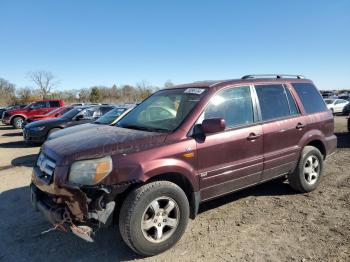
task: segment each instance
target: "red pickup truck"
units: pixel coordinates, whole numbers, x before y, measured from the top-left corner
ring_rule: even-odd
[[[28,118],[31,117],[39,115],[43,115],[48,113],[60,107],[64,107],[64,101],[54,99],[56,100],[47,100],[37,101],[30,104],[24,108],[6,111],[3,116],[2,122],[7,125],[12,125],[13,127],[18,129],[22,127],[23,121]]]

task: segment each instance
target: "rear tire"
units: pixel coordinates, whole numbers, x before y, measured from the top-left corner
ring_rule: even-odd
[[[180,187],[173,183],[168,181],[156,181],[144,185],[136,189],[129,193],[121,207],[119,221],[119,227],[121,235],[126,244],[134,251],[139,254],[145,256],[152,256],[160,253],[172,247],[182,236],[187,226],[189,215],[189,203],[185,193]]]
[[[310,192],[316,189],[319,185],[323,170],[323,156],[319,150],[315,147],[311,146],[306,146],[303,150],[300,159],[296,168],[294,172],[288,175],[288,180],[291,187],[295,190],[303,193]]]
[[[12,122],[13,127],[17,129],[21,129],[22,127],[22,126],[24,119],[23,117],[15,117]]]

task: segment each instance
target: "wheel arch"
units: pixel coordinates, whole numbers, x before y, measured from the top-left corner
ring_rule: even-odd
[[[147,182],[148,183],[156,181],[168,181],[173,183],[179,186],[185,193],[189,202],[190,208],[190,219],[194,219],[198,212],[199,204],[200,200],[200,196],[199,192],[195,192],[192,184],[188,178],[184,175],[180,173],[173,172],[169,172],[167,173],[159,174],[154,176],[150,178]]]
[[[11,116],[10,120],[11,126],[13,124],[13,120],[17,117],[19,117],[23,118],[24,121],[26,118],[24,115],[17,114],[12,116]]]
[[[190,219],[194,219],[198,212],[200,200],[200,193],[195,191],[191,182],[186,176],[180,173],[176,172],[164,172],[166,173],[161,173],[154,175],[145,181],[139,181],[135,183],[130,186],[118,196],[120,200],[117,206],[121,206],[122,203],[127,195],[133,190],[141,186],[152,182],[159,181],[168,181],[173,183],[180,187],[185,193],[189,203],[190,209]]]
[[[320,151],[323,156],[323,159],[325,159],[327,154],[325,144],[319,139],[315,139],[310,141],[304,146],[312,146],[316,148]]]

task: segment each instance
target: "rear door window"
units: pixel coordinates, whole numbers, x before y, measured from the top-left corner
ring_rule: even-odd
[[[45,108],[47,107],[47,103],[42,101],[41,102],[37,102],[33,103],[30,107],[32,109],[38,109]]]
[[[327,111],[327,107],[320,94],[314,85],[309,83],[292,83],[292,85],[297,93],[303,105],[306,112],[306,113],[310,114],[320,112]]]
[[[49,101],[50,108],[53,108],[60,107],[60,103],[57,101]]]
[[[284,86],[281,84],[271,84],[267,85],[259,85],[255,86],[260,106],[262,121],[266,121],[279,118],[288,117],[292,114],[286,92]],[[293,110],[296,111],[295,107]],[[292,100],[291,103],[293,105]]]
[[[112,109],[114,108],[112,107],[102,107],[100,108],[101,112],[101,115],[103,115],[108,112]]]

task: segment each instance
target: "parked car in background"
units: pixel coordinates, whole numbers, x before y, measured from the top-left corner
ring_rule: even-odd
[[[44,115],[39,115],[27,118],[24,122],[23,121],[22,128],[24,128],[26,124],[36,121],[43,120],[45,120],[59,117],[61,116],[75,107],[71,106],[65,106],[56,109]]]
[[[320,91],[321,94],[324,99],[334,99],[336,95],[335,95],[334,91]]]
[[[56,109],[57,108],[62,107],[64,106],[64,102],[62,100],[58,100],[54,99],[56,100],[45,100],[34,102],[30,104],[22,109],[16,109],[8,110],[4,113],[2,121],[4,124],[11,125],[15,128],[20,129],[18,128],[22,128],[23,121],[28,118],[31,117],[38,115],[43,115],[48,113]]]
[[[339,94],[338,99],[343,99],[349,101],[350,101],[350,95],[340,95]]]
[[[322,179],[324,160],[335,151],[338,142],[334,133],[334,119],[313,83],[300,76],[283,76],[279,75],[259,77],[250,75],[236,80],[198,82],[160,90],[142,102],[113,126],[102,125],[98,128],[81,133],[75,133],[47,141],[43,146],[33,170],[31,189],[31,199],[34,208],[42,213],[51,223],[62,225],[84,239],[91,241],[93,234],[98,228],[110,226],[113,221],[118,221],[122,239],[134,251],[144,256],[152,256],[171,248],[185,232],[189,217],[195,218],[201,203],[232,192],[273,179],[287,176],[290,185],[294,190],[305,193],[316,189]],[[153,114],[153,107],[166,114]]]
[[[0,119],[2,119],[3,113],[7,110],[6,107],[0,107]]]
[[[343,114],[347,115],[350,114],[350,103],[348,103],[348,104],[344,106],[343,110]]]
[[[12,105],[14,106],[2,107],[0,109],[0,119],[4,118],[3,117],[4,112],[8,110],[18,109],[19,108],[23,108],[27,106],[28,105]]]
[[[344,111],[344,107],[349,104],[349,101],[341,99],[325,99],[325,103],[326,103],[328,109],[332,111],[332,113],[343,113]]]
[[[104,115],[99,118],[95,121],[91,123],[81,124],[83,125],[78,125],[63,129],[53,133],[48,136],[47,140],[50,140],[67,135],[79,132],[82,136],[84,131],[86,131],[90,129],[97,128],[101,125],[114,125],[121,119],[130,111],[133,109],[134,105],[118,105],[113,109],[108,112]]]
[[[108,106],[102,105],[100,106],[88,106],[76,107],[64,114],[60,117],[46,120],[37,121],[27,124],[23,130],[23,135],[25,143],[43,143],[49,135],[59,130],[69,127],[82,124],[89,123],[94,121],[112,109],[114,107],[110,105]]]
[[[348,131],[350,134],[350,113],[347,118],[347,125]]]

